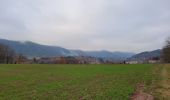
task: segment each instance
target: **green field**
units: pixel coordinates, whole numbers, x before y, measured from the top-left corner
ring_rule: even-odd
[[[154,65],[145,64],[141,65],[139,64],[137,65],[0,65],[0,100],[57,100],[128,100],[134,91],[138,83],[143,83],[149,88],[154,78],[154,74],[152,72]]]

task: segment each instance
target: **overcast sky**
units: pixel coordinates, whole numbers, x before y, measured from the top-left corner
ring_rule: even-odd
[[[31,41],[39,43],[64,47],[70,49],[95,50],[124,51],[138,52],[157,49],[162,47],[166,38],[170,35],[170,0],[0,0],[0,38],[23,41]]]

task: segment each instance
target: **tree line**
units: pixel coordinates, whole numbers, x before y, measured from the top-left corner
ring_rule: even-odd
[[[14,63],[15,55],[14,49],[13,51],[10,47],[6,46],[8,45],[0,44],[0,63],[11,64],[9,63]]]
[[[170,63],[170,36],[166,41],[166,43],[162,50],[162,59],[164,63]]]

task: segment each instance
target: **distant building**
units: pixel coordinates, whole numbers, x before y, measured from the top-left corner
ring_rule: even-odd
[[[95,57],[89,57],[83,56],[79,56],[74,58],[77,59],[78,63],[81,64],[101,64],[102,63],[101,60]]]
[[[48,57],[43,57],[37,60],[39,61],[36,61],[40,64],[53,64],[54,62],[52,58]]]
[[[126,61],[126,64],[145,64],[152,63],[150,64],[156,63],[160,63],[161,61],[160,62],[160,57],[153,57],[151,58],[136,59],[130,59]]]
[[[156,63],[160,63],[161,62],[160,57],[152,57],[154,58],[150,58],[148,61],[148,63],[152,63],[152,64]]]
[[[126,61],[126,64],[138,64],[138,61]]]

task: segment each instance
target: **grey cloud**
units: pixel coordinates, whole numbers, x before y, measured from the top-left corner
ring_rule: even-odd
[[[68,48],[73,49],[100,50],[106,49],[112,51],[127,51],[140,52],[140,51],[157,49],[162,47],[166,38],[170,35],[170,28],[169,30],[170,22],[170,6],[169,8],[170,0],[0,0],[0,37],[16,40],[29,40],[44,44],[57,45]]]

